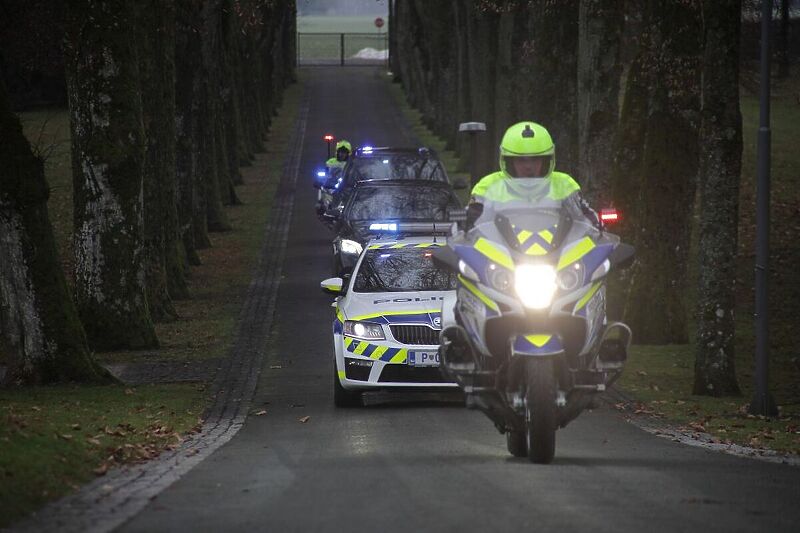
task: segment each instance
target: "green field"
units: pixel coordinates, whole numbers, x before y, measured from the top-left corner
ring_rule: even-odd
[[[377,29],[374,24],[375,16],[352,16],[348,17],[328,16],[306,16],[297,18],[297,32],[322,33],[330,32],[337,33],[378,33]],[[381,30],[385,34],[388,30],[388,16],[382,16],[385,22],[385,24]]]
[[[330,17],[315,16],[311,17],[298,17],[297,30],[299,35],[297,44],[299,64],[340,64],[343,55],[347,64],[378,64],[382,60],[373,58],[355,58],[360,51],[367,49],[382,51],[388,49],[388,30],[385,24],[379,33],[374,25],[375,16],[357,17]],[[342,54],[342,34],[344,34],[344,53]]]

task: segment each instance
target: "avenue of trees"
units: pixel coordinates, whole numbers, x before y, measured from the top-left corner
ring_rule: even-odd
[[[35,156],[12,109],[8,91],[0,84],[0,273],[0,354],[8,365],[5,383],[43,383],[66,380],[101,381],[109,377],[91,358],[91,350],[152,348],[159,345],[153,322],[175,318],[173,300],[188,297],[186,278],[188,266],[199,261],[197,250],[210,246],[209,232],[230,230],[222,205],[238,203],[234,186],[242,181],[238,168],[248,163],[261,147],[285,85],[294,79],[295,9],[294,1],[254,0],[75,0],[63,3],[13,0],[3,2],[4,14],[16,17],[13,26],[34,28],[44,24],[60,38],[47,37],[59,48],[48,52],[48,65],[63,66],[63,72],[50,72],[52,80],[64,79],[70,118],[74,200],[74,295],[70,291],[58,259],[47,210],[48,191],[41,160]],[[38,47],[36,33],[18,33],[17,53]],[[20,69],[21,57],[0,57],[0,69]]]
[[[482,173],[496,170],[498,140],[507,126],[522,119],[533,119],[549,128],[556,142],[557,168],[576,177],[589,200],[600,207],[612,204],[621,211],[624,222],[619,229],[624,239],[637,247],[637,258],[620,283],[610,309],[631,324],[637,343],[688,343],[690,316],[696,317],[695,393],[713,395],[737,394],[739,390],[734,370],[734,289],[742,136],[739,102],[740,39],[743,8],[742,0],[651,0],[636,2],[621,0],[456,0],[452,2],[396,0],[392,9],[392,70],[402,83],[411,103],[422,112],[428,125],[467,160],[469,144],[458,138],[458,122],[476,120],[488,124],[477,156]],[[697,287],[687,287],[691,263],[699,265]],[[696,257],[689,257],[694,223],[699,225]],[[688,309],[690,289],[696,294],[693,310]]]

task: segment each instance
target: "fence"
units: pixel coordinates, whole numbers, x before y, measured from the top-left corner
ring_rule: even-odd
[[[388,36],[387,32],[377,33],[303,33],[297,32],[297,66],[348,66],[353,65],[366,66],[386,65],[388,60]]]

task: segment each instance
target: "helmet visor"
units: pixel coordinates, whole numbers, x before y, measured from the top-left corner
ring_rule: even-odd
[[[550,172],[552,158],[551,154],[542,156],[504,156],[506,166],[506,170],[509,175],[516,178],[535,178],[546,177]]]

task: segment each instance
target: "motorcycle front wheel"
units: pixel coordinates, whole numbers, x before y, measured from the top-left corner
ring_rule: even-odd
[[[552,358],[536,359],[529,361],[526,367],[526,378],[527,382],[525,404],[525,421],[528,458],[531,462],[545,464],[552,462],[555,451],[555,434],[557,426],[556,395],[557,391]]]

